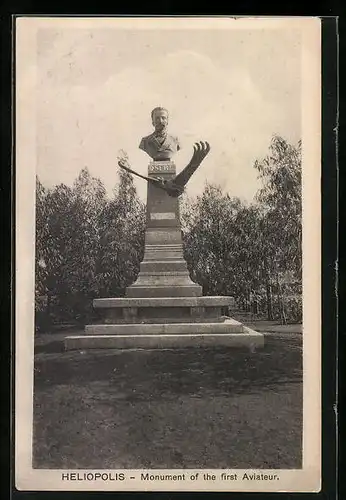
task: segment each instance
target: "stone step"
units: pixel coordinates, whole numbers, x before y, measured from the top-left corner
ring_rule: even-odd
[[[160,252],[154,251],[156,252],[150,251],[151,252],[145,251],[144,256],[144,260],[146,261],[150,261],[154,260],[155,261],[159,259],[160,260],[173,260],[183,259],[183,252],[177,251],[172,251],[161,251]]]
[[[158,335],[165,335],[169,334],[173,335],[200,334],[212,334],[243,333],[244,329],[242,324],[232,319],[223,322],[207,323],[164,323],[144,324],[140,323],[126,324],[102,324],[86,325],[85,330],[86,335]]]
[[[175,273],[144,273],[140,272],[135,283],[130,287],[144,287],[148,288],[155,287],[162,287],[167,290],[171,287],[180,287],[193,286],[198,287],[198,285],[193,283],[187,271],[183,272]]]
[[[168,260],[166,259],[175,260],[184,260],[183,253],[183,248],[182,244],[166,245],[150,245],[146,244],[144,250],[144,261],[155,260]]]
[[[217,334],[213,333],[207,334],[203,334],[197,333],[193,334],[181,335],[177,334],[167,335],[101,335],[69,336],[65,338],[64,342],[65,350],[102,349],[161,349],[194,348],[210,348],[222,346],[232,348],[247,348],[252,352],[264,346],[264,336],[261,334],[248,329],[243,333],[235,333]]]
[[[132,285],[126,288],[126,296],[130,298],[133,297],[139,298],[162,297],[160,298],[169,297],[198,297],[202,295],[202,286],[191,284],[193,285],[181,285],[153,286],[155,285],[147,286],[142,286]]]
[[[148,312],[148,317],[141,316],[127,317],[119,317],[112,315],[110,316],[106,315],[106,318],[102,319],[102,324],[115,324],[119,325],[124,324],[159,324],[166,323],[164,324],[183,323],[223,323],[226,317],[222,316],[217,317],[215,316],[209,316],[203,317],[188,315],[186,317],[160,316],[155,317],[153,313],[152,315],[150,308],[145,310],[150,312]]]
[[[147,260],[142,261],[140,265],[140,273],[151,272],[166,272],[164,273],[173,272],[187,272],[187,263],[183,259],[179,260],[168,259],[166,260],[158,260],[150,259],[149,261]]]
[[[158,297],[136,298],[125,297],[117,298],[99,298],[93,300],[93,307],[97,308],[142,307],[211,307],[224,307],[234,304],[234,298],[230,296],[202,296],[200,297]]]
[[[177,244],[182,244],[182,236],[180,230],[165,228],[156,228],[152,229],[146,231],[145,236],[145,245],[152,244],[156,245]]]
[[[146,244],[145,247],[146,248],[149,250],[160,250],[164,249],[171,250],[183,250],[183,244],[181,243],[174,243],[170,244],[166,244],[164,245],[158,244]]]
[[[190,282],[191,280],[187,269],[183,269],[181,270],[146,270],[148,271],[141,270],[138,276],[142,277],[153,277],[153,280],[150,279],[150,282],[157,279],[158,283],[163,282],[165,285],[171,277],[177,278],[177,284],[179,284],[179,280],[182,278],[184,279],[181,284],[186,284],[184,278],[187,277]],[[155,277],[160,277],[160,281],[159,279]]]

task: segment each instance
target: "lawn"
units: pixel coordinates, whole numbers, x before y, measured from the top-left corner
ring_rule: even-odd
[[[302,410],[302,364],[301,335],[293,333],[267,335],[265,348],[252,354],[246,351],[223,348],[171,350],[104,350],[84,352],[75,351],[63,352],[57,334],[50,342],[39,340],[35,360],[34,433],[34,467],[39,468],[291,468],[301,468]]]

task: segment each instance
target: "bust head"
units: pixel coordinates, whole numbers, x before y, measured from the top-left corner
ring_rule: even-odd
[[[157,134],[161,135],[165,134],[167,130],[168,122],[169,115],[167,109],[166,109],[162,107],[157,107],[153,109],[151,113],[152,123],[154,127]]]
[[[167,109],[160,107],[155,107],[151,113],[152,123],[155,129],[155,132],[146,137],[143,137],[140,143],[139,148],[146,152],[154,161],[169,161],[176,152],[180,150],[180,146],[178,138],[167,134],[168,119],[169,115]]]

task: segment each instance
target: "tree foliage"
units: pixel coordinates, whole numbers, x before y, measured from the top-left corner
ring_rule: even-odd
[[[120,180],[114,191],[114,195],[110,200],[106,195],[106,191],[101,181],[91,176],[87,168],[83,168],[72,187],[61,184],[50,190],[44,189],[37,178],[36,203],[36,310],[40,311],[45,303],[45,324],[48,320],[85,321],[92,316],[92,299],[101,295],[119,295],[132,280],[138,268],[142,253],[144,230],[144,208],[138,199],[131,177],[120,174]]]
[[[114,189],[114,195],[107,205],[100,221],[101,230],[100,247],[99,273],[100,281],[99,290],[101,294],[112,293],[116,296],[122,295],[126,287],[132,283],[139,271],[139,265],[143,256],[144,246],[145,216],[145,208],[138,198],[131,175],[122,169],[119,173],[120,179],[118,186]]]
[[[253,204],[248,205],[224,192],[221,187],[210,184],[206,185],[203,193],[194,200],[185,200],[182,204],[182,214],[186,248],[185,253],[192,274],[199,283],[203,285],[204,293],[215,295],[219,294],[234,295],[240,304],[248,308],[252,301],[256,311],[263,310],[269,319],[279,318],[283,321],[301,319],[301,271],[302,261],[301,238],[301,143],[295,146],[278,136],[274,136],[271,142],[268,156],[254,163],[261,185]]]

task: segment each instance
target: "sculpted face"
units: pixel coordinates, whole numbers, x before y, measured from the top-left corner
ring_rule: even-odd
[[[158,109],[153,112],[152,121],[154,127],[156,132],[160,134],[161,134],[165,133],[168,125],[168,115],[167,111],[162,109]]]

